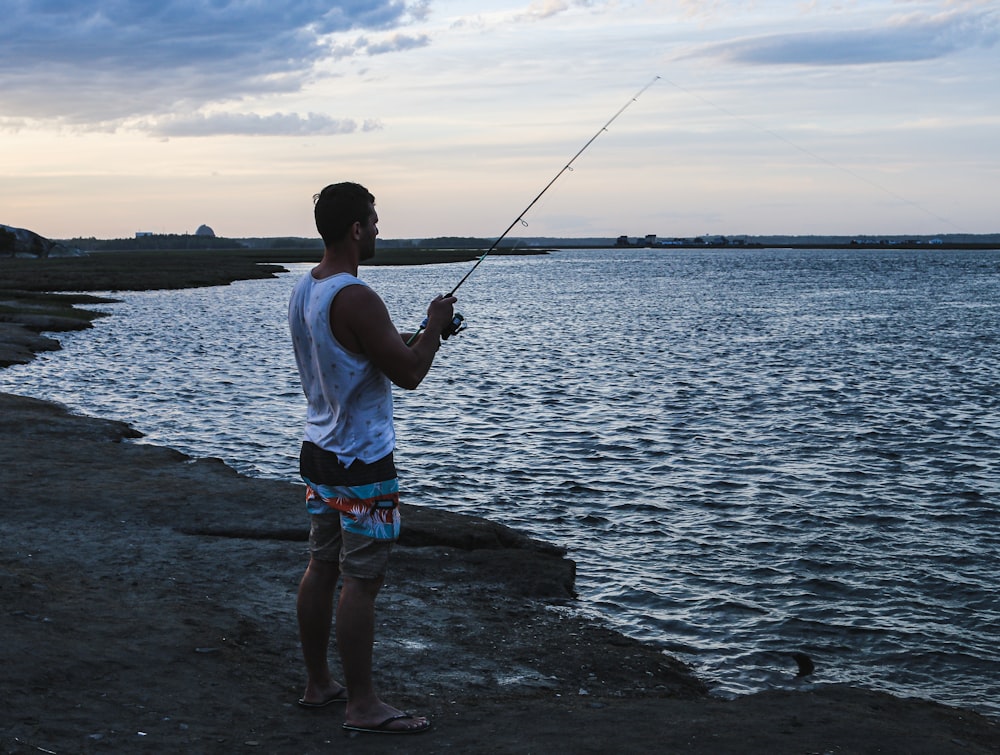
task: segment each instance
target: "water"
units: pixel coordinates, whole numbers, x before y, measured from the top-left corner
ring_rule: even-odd
[[[806,651],[816,662],[815,682],[845,682],[1000,714],[1000,516],[1000,253],[932,250],[615,250],[562,251],[545,257],[489,258],[459,291],[470,330],[445,344],[429,377],[417,392],[397,391],[398,465],[408,501],[489,517],[567,547],[577,563],[581,608],[689,662],[722,696],[792,685],[792,651]],[[82,413],[128,420],[152,441],[199,456],[218,456],[248,474],[294,479],[303,407],[283,317],[290,288],[306,266],[278,279],[187,291],[127,293],[91,331],[61,335],[64,351],[42,355],[29,366],[0,371],[0,389],[59,401]],[[413,329],[432,294],[452,288],[464,267],[363,268],[402,328]]]

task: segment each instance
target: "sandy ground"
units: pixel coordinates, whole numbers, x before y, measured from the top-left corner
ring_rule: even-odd
[[[377,682],[387,702],[432,718],[433,730],[416,736],[348,735],[341,730],[343,706],[307,712],[295,704],[304,684],[294,612],[295,589],[305,564],[307,522],[298,485],[242,477],[218,460],[194,460],[170,449],[132,442],[137,433],[120,423],[71,415],[53,404],[0,393],[0,747],[4,753],[162,752],[215,753],[413,752],[510,753],[1000,753],[1000,724],[972,712],[850,687],[813,685],[806,676],[796,689],[761,693],[729,701],[712,698],[683,665],[664,654],[575,615],[573,595],[574,565],[557,549],[485,520],[404,505],[404,533],[379,604],[375,657]],[[0,316],[0,364],[29,361],[33,352],[59,343],[37,333],[71,326]]]

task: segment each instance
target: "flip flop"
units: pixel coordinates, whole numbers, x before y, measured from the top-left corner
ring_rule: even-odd
[[[298,706],[309,709],[316,709],[323,708],[334,703],[346,703],[348,699],[346,686],[341,689],[324,700],[317,702],[308,702],[301,698],[298,701]]]
[[[392,723],[399,720],[410,719],[416,719],[414,715],[407,713],[402,713],[388,718],[375,726],[363,726],[344,723],[343,729],[350,732],[374,733],[383,734],[416,734],[426,731],[431,728],[431,722],[427,719],[423,725],[411,728],[389,728]]]

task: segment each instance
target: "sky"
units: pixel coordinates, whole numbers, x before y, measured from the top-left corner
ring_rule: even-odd
[[[383,238],[496,237],[515,221],[551,179],[558,177],[510,236],[602,237],[635,236],[1000,233],[1000,4],[995,0],[848,0],[792,2],[701,0],[302,0],[0,0],[0,222],[53,238],[126,238],[140,232],[191,233],[204,223],[226,237],[315,236],[311,197],[329,182],[358,181],[375,194]]]

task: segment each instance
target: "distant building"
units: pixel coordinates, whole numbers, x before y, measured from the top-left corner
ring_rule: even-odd
[[[657,245],[657,234],[647,234],[645,237],[645,246],[649,247],[653,247]]]
[[[202,223],[198,228],[195,233],[196,236],[200,236],[215,237],[216,234],[212,228]]]
[[[627,235],[622,235],[617,238],[616,242],[616,246],[621,247],[626,247],[630,245],[629,239]]]
[[[138,238],[146,237],[155,235],[151,232],[143,231],[139,231],[135,233],[135,237]]]

